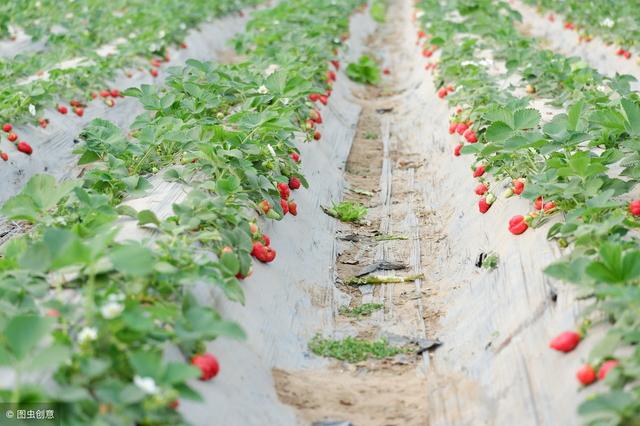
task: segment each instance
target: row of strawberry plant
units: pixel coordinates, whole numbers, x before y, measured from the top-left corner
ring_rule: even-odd
[[[170,60],[167,48],[182,45],[187,32],[206,20],[236,11],[245,6],[258,4],[259,0],[236,0],[232,1],[202,0],[183,2],[172,0],[102,2],[90,0],[78,2],[39,1],[27,9],[19,2],[8,2],[0,8],[0,22],[13,26],[23,26],[34,39],[46,36],[45,50],[24,53],[11,58],[0,59],[0,121],[14,123],[39,120],[43,126],[44,109],[72,101],[78,115],[86,103],[101,92],[120,70],[142,67],[154,76],[158,75],[159,67]],[[64,62],[83,58],[80,63],[63,67]],[[100,53],[99,48],[110,46],[109,52]],[[113,99],[106,99],[109,105],[113,105]]]
[[[348,16],[362,0],[344,0],[328,4],[321,0],[294,0],[257,13],[237,42],[238,50],[249,59],[237,64],[223,65],[194,61],[172,71],[165,87],[144,86],[124,93],[138,98],[146,110],[126,133],[108,121],[96,119],[81,133],[80,162],[88,167],[83,179],[59,182],[49,175],[35,175],[21,193],[7,201],[1,211],[7,218],[24,224],[26,232],[3,245],[0,266],[1,316],[0,362],[15,371],[15,386],[0,390],[1,399],[14,402],[55,401],[61,414],[72,424],[184,424],[184,420],[176,409],[179,398],[200,398],[187,382],[193,379],[210,380],[221,368],[214,356],[203,352],[205,343],[219,336],[242,338],[244,333],[235,323],[226,321],[210,306],[191,295],[196,286],[213,286],[233,302],[243,302],[242,280],[251,273],[252,256],[266,264],[276,257],[268,236],[261,233],[255,219],[256,211],[276,220],[299,212],[290,192],[307,183],[301,175],[296,141],[322,138],[316,127],[323,119],[311,100],[327,104],[339,64],[336,56],[348,29]],[[122,201],[150,190],[150,177],[161,172],[164,178],[190,190],[183,200],[174,204],[171,216],[163,219],[150,210],[136,211]],[[119,234],[123,217],[133,217],[139,226],[155,230],[153,240],[133,241]],[[188,360],[165,361],[166,345],[175,345]],[[31,375],[36,371],[54,372],[51,381],[38,385]]]
[[[603,39],[606,43],[616,45],[616,54],[629,60],[632,55],[630,48],[637,49],[640,32],[640,12],[635,1],[623,0],[610,1],[602,0],[591,1],[569,0],[560,2],[552,0],[524,0],[524,2],[536,7],[540,11],[548,12],[548,19],[552,22],[556,20],[555,12],[564,15],[564,29],[569,30],[576,30],[580,35],[580,39],[589,42],[594,34]]]
[[[461,107],[453,115],[449,132],[462,134],[467,143],[455,146],[454,154],[474,154],[473,177],[481,179],[475,193],[481,196],[479,206],[481,213],[488,213],[501,188],[507,189],[504,196],[519,195],[533,201],[534,212],[512,218],[507,228],[514,234],[520,234],[547,221],[554,215],[557,220],[549,229],[548,237],[564,248],[571,247],[566,257],[545,270],[551,276],[580,285],[584,297],[593,301],[579,330],[563,333],[551,342],[553,349],[571,351],[594,321],[610,323],[606,336],[593,347],[586,364],[578,372],[578,379],[586,385],[603,378],[610,389],[582,404],[579,410],[589,423],[621,424],[637,417],[640,412],[637,383],[640,359],[633,349],[637,343],[639,294],[636,286],[640,277],[640,253],[636,231],[640,202],[632,201],[634,188],[639,178],[637,141],[640,134],[640,97],[629,89],[630,76],[604,77],[576,58],[568,58],[535,48],[535,41],[519,34],[513,24],[522,18],[504,2],[488,0],[478,1],[461,0],[444,4],[430,0],[419,2],[425,31],[418,36],[423,39],[425,56],[432,56],[434,50],[442,48],[436,69],[442,86],[438,95]],[[547,98],[548,104],[566,111],[555,113],[549,121],[541,122],[541,114],[531,105],[540,94]],[[517,96],[518,87],[505,90],[497,81],[513,75],[520,76],[516,86],[522,88],[523,96]],[[495,59],[505,63],[507,73],[495,75]],[[486,59],[487,50],[492,53],[493,59]]]

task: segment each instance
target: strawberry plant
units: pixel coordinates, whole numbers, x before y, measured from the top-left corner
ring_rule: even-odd
[[[230,302],[244,303],[242,279],[251,274],[252,256],[267,263],[277,258],[268,236],[260,233],[254,219],[262,202],[268,206],[267,218],[283,219],[282,198],[291,214],[299,213],[290,192],[308,184],[299,170],[300,160],[296,146],[299,134],[307,134],[303,122],[314,109],[307,96],[328,90],[326,72],[338,46],[333,34],[347,31],[349,14],[361,2],[348,0],[333,6],[319,0],[297,0],[259,11],[235,44],[247,59],[239,64],[223,65],[191,60],[170,72],[166,85],[132,88],[121,94],[138,98],[146,110],[126,132],[102,118],[94,120],[83,130],[76,153],[87,171],[80,179],[57,182],[51,175],[36,175],[1,208],[4,217],[24,224],[26,231],[3,245],[0,261],[0,291],[5,308],[0,322],[5,338],[0,344],[2,363],[15,372],[16,382],[0,390],[3,399],[17,403],[41,399],[64,405],[63,421],[76,424],[185,424],[177,408],[181,399],[200,399],[190,383],[197,379],[215,382],[216,375],[225,368],[213,353],[206,353],[205,343],[219,337],[244,339],[244,332],[236,323],[225,320],[208,302],[192,296],[194,284],[219,288]],[[190,190],[184,198],[173,205],[168,217],[160,217],[150,210],[136,210],[122,202],[150,191],[152,174]],[[154,230],[153,241],[131,241],[120,235],[123,221],[134,221],[140,228]],[[34,382],[26,369],[52,372],[49,386]],[[182,358],[168,361],[161,355],[169,344],[177,348]]]
[[[559,220],[549,228],[547,237],[569,250],[566,256],[545,268],[548,275],[580,286],[581,295],[592,303],[584,312],[585,324],[608,323],[607,335],[591,349],[587,364],[578,371],[578,380],[586,385],[598,380],[597,371],[607,361],[615,359],[612,377],[604,382],[608,389],[585,401],[578,409],[587,424],[628,424],[640,414],[637,367],[640,362],[633,349],[638,342],[636,331],[640,325],[635,314],[640,298],[635,289],[640,278],[640,262],[633,190],[638,181],[636,140],[640,134],[640,101],[630,86],[631,76],[605,77],[579,59],[562,56],[538,47],[536,41],[519,32],[515,26],[523,18],[503,1],[460,1],[443,3],[432,0],[422,0],[419,4],[426,45],[441,47],[438,66],[435,70],[440,97],[454,105],[461,105],[449,125],[449,133],[456,136],[460,123],[464,134],[467,119],[471,121],[476,141],[466,140],[461,149],[458,137],[454,153],[473,155],[476,159],[473,175],[491,183],[512,182],[504,197],[516,194],[532,202],[533,211],[513,216],[504,229],[514,235],[533,231],[553,215]],[[592,2],[585,7],[584,2],[538,2],[594,19],[593,9],[600,8],[599,16],[605,16],[603,2]],[[563,352],[573,349],[579,340],[574,332],[555,339],[550,346]],[[554,112],[544,119],[531,102],[535,98],[546,103]],[[501,80],[509,80],[524,94],[501,88]],[[613,13],[625,10],[632,16],[628,2],[618,2]],[[486,212],[491,205],[482,197],[479,203],[480,212]],[[498,61],[505,64],[505,71],[495,71],[491,66]],[[491,51],[491,58],[480,57],[479,52]],[[449,84],[456,85],[455,93],[446,89]]]
[[[366,84],[375,85],[379,83],[381,78],[380,75],[380,70],[378,64],[370,57],[366,55],[362,55],[357,62],[348,64],[346,71],[348,77],[352,80],[359,83]]]

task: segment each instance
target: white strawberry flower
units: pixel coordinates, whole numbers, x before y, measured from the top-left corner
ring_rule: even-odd
[[[109,293],[108,300],[111,301],[115,301],[120,302],[124,300],[125,299],[125,295],[122,293],[111,293],[110,295]]]
[[[101,311],[102,316],[106,319],[112,319],[118,317],[122,313],[124,309],[124,305],[114,301],[111,301],[106,304],[102,306]]]
[[[275,64],[270,64],[265,70],[264,72],[266,76],[270,76],[280,68],[279,65]]]
[[[84,327],[78,334],[78,342],[81,344],[91,341],[95,341],[97,338],[97,331],[95,328],[91,327]]]
[[[615,21],[613,21],[610,17],[606,17],[608,18],[603,19],[600,24],[604,27],[611,28],[615,25]]]
[[[37,115],[36,114],[36,109],[34,105],[32,104],[30,104],[28,108],[29,113],[33,116]]]
[[[134,384],[144,392],[148,394],[154,395],[158,393],[160,389],[156,384],[153,378],[147,377],[141,377],[136,375],[134,378]]]
[[[265,85],[261,85],[258,90],[258,93],[263,94],[267,94],[268,92],[268,90],[266,86]]]

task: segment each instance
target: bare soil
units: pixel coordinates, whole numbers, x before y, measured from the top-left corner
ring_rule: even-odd
[[[391,344],[433,337],[432,333],[440,313],[427,302],[437,289],[422,280],[399,284],[349,286],[344,283],[364,267],[378,261],[404,262],[405,270],[374,272],[375,275],[407,276],[424,272],[429,266],[428,251],[437,247],[441,232],[440,218],[423,209],[418,175],[426,170],[427,159],[421,154],[420,145],[424,143],[420,136],[406,130],[412,128],[412,122],[408,120],[406,98],[411,92],[402,73],[415,65],[415,45],[406,42],[416,36],[411,19],[411,1],[398,0],[390,3],[387,22],[369,39],[369,49],[391,72],[378,87],[353,85],[352,96],[363,107],[346,168],[347,189],[343,199],[360,202],[369,209],[363,224],[340,224],[336,236],[338,243],[336,266],[338,288],[351,297],[349,307],[353,308],[365,303],[381,303],[385,307],[369,316],[355,318],[336,314],[334,335],[325,337],[338,339],[347,335],[370,339],[387,338]],[[426,364],[430,355],[425,351],[424,355],[402,354],[386,360],[369,360],[355,365],[331,360],[326,368],[289,371],[274,369],[273,374],[279,398],[296,409],[301,425],[322,421],[347,421],[356,426],[428,425]],[[386,234],[400,239],[381,240]]]

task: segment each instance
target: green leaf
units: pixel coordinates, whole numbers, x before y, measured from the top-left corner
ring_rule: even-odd
[[[625,281],[629,281],[637,279],[640,275],[640,251],[634,251],[625,254],[623,259],[622,268],[622,275]]]
[[[491,124],[487,129],[485,135],[488,141],[501,142],[506,140],[514,135],[514,130],[505,123],[499,121]]]
[[[227,178],[219,179],[216,182],[216,193],[223,195],[227,195],[237,191],[240,186],[240,179],[236,176],[232,175]]]
[[[53,324],[53,319],[30,315],[19,315],[11,319],[8,323],[4,331],[4,335],[9,349],[15,356],[20,361],[31,352],[41,340],[49,331]]]
[[[626,99],[621,99],[620,101],[625,113],[627,119],[625,125],[627,131],[630,135],[635,136],[640,136],[640,107],[634,102],[630,100]]]
[[[162,364],[162,360],[161,355],[155,352],[145,351],[137,351],[129,354],[129,360],[136,374],[142,377],[150,377],[156,379],[160,378],[164,373],[164,368]]]
[[[139,227],[147,224],[152,223],[159,227],[160,223],[160,222],[155,213],[150,210],[141,210],[137,215],[138,223]]]
[[[578,130],[580,120],[582,112],[584,108],[584,101],[579,101],[571,106],[568,110],[567,122],[567,126],[568,130],[574,131]]]
[[[115,269],[127,275],[139,276],[143,276],[153,271],[155,263],[155,259],[152,251],[136,243],[130,243],[132,244],[123,245],[116,248],[111,253],[110,258]]]
[[[240,264],[237,256],[233,253],[222,253],[220,257],[220,262],[221,264],[229,275],[235,275],[239,272]]]
[[[42,350],[29,362],[29,368],[34,370],[47,369],[54,369],[70,358],[70,354],[71,352],[69,347],[58,344],[55,344]]]
[[[514,128],[519,130],[530,129],[536,127],[539,123],[541,117],[539,112],[534,109],[528,108],[526,109],[517,110],[514,114]]]
[[[198,378],[201,374],[200,370],[193,366],[182,363],[174,362],[170,362],[167,366],[161,381],[163,383],[171,384],[182,383],[186,382],[186,381]]]
[[[1,213],[11,219],[21,219],[34,221],[38,215],[54,207],[60,200],[71,192],[76,187],[80,185],[80,180],[70,180],[58,184],[53,176],[45,174],[38,174],[31,177],[21,193],[9,199],[2,208]]]

